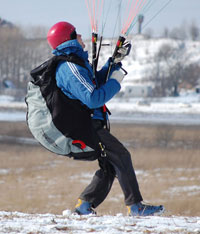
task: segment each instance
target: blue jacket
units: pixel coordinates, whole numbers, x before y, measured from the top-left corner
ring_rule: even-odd
[[[84,60],[86,65],[87,69],[83,67],[73,63],[63,61],[59,63],[56,72],[56,79],[57,85],[63,92],[66,95],[70,98],[79,100],[88,107],[94,111],[93,119],[103,119],[101,107],[107,102],[117,93],[118,93],[121,87],[118,81],[109,77],[108,81],[104,84],[106,73],[109,65],[109,61],[103,66],[101,70],[97,72],[95,79],[96,86],[93,81],[93,71],[91,66],[88,60],[88,53],[83,50],[81,46],[76,39],[61,43],[52,53],[56,55],[66,54],[68,55],[72,53],[77,55]],[[114,70],[118,70],[120,66],[117,65],[111,70],[110,75]]]

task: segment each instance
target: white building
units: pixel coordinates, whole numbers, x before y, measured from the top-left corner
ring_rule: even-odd
[[[123,97],[148,97],[152,95],[152,87],[151,85],[143,84],[127,84],[123,86],[121,92],[123,93]]]

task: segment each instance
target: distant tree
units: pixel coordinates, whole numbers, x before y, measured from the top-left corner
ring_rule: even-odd
[[[189,32],[192,40],[195,41],[199,39],[200,35],[200,28],[195,24],[197,23],[193,22],[192,23],[189,28]]]
[[[185,72],[185,65],[188,58],[187,59],[184,43],[180,42],[182,43],[172,44],[166,44],[162,45],[160,49],[154,58],[154,65],[150,72],[151,72],[151,76],[149,78],[153,81],[155,85],[154,94],[157,96],[164,96],[169,95],[178,96],[179,94],[179,84],[181,84],[183,80]]]
[[[18,42],[22,42],[23,38],[23,37],[19,28],[1,27],[0,30],[0,42],[1,40],[0,47],[0,52],[1,50],[0,57],[0,78],[1,80],[6,78],[7,79],[12,79],[13,75],[13,71],[14,72],[18,62],[16,58],[17,53],[16,50],[18,46]]]
[[[0,17],[0,28],[15,28],[15,25],[8,21]]]
[[[148,39],[152,38],[154,34],[153,30],[151,28],[147,28],[144,33],[145,37]]]
[[[184,42],[179,41],[172,41],[172,43],[163,44],[160,48],[158,52],[154,57],[154,62],[152,67],[149,71],[149,80],[153,82],[154,86],[153,95],[156,96],[169,96],[167,95],[178,96],[179,94],[179,86],[187,88],[188,87],[192,88],[197,85],[200,78],[200,65],[197,63],[192,63],[190,57],[187,53]]]
[[[165,38],[168,38],[169,36],[169,30],[166,26],[163,31],[163,35],[161,35]]]
[[[196,63],[194,64],[190,64],[187,66],[186,66],[184,74],[183,81],[186,86],[189,85],[192,87],[194,87],[198,85],[199,84],[200,74],[200,65]]]
[[[186,40],[187,38],[187,33],[186,26],[187,25],[183,24],[181,26],[173,28],[169,33],[169,37],[176,40]]]
[[[41,38],[45,39],[47,35],[48,30],[47,27],[41,26],[34,26],[30,27],[23,27],[23,33],[25,37],[31,39],[29,38],[34,39],[41,39]]]
[[[150,78],[148,78],[154,85],[154,87],[152,95],[158,97],[162,96],[166,96],[167,95],[166,80],[166,73],[163,67],[161,66],[163,65],[162,63],[156,55],[154,58],[153,64],[154,64],[151,69],[148,69],[147,76]]]
[[[9,80],[13,82],[17,88],[26,90],[26,85],[29,78],[30,70],[48,58],[51,50],[47,44],[45,39],[27,39],[22,32],[20,28],[14,27],[0,27],[0,52],[1,50],[0,57],[0,88],[4,80]]]

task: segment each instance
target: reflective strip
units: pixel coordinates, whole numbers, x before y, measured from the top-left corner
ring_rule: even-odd
[[[87,89],[90,93],[92,93],[94,89],[94,88],[91,84],[87,82],[85,78],[80,74],[77,68],[73,63],[67,62],[68,65],[72,72],[75,76]]]

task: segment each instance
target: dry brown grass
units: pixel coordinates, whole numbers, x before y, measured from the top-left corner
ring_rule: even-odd
[[[200,189],[193,186],[199,186],[200,176],[200,155],[199,144],[193,144],[200,134],[200,128],[188,127],[173,127],[173,134],[168,145],[164,148],[158,141],[158,135],[164,128],[156,126],[143,126],[127,124],[123,125],[117,124],[112,124],[112,131],[120,140],[129,144],[128,148],[131,152],[134,166],[138,173],[137,177],[139,182],[141,191],[146,202],[157,204],[164,204],[167,210],[167,214],[180,215],[200,215]],[[0,197],[0,210],[29,212],[32,213],[45,213],[49,212],[59,214],[65,209],[73,209],[73,208],[80,193],[89,182],[92,175],[98,167],[96,162],[83,162],[75,161],[66,157],[58,156],[51,153],[39,146],[30,146],[4,143],[0,143],[0,186],[1,190]],[[115,214],[121,212],[126,214],[126,209],[123,202],[123,195],[120,186],[116,180],[110,193],[105,202],[96,210],[101,214]],[[8,122],[0,123],[0,135],[31,136],[24,123],[12,123],[8,128]]]

